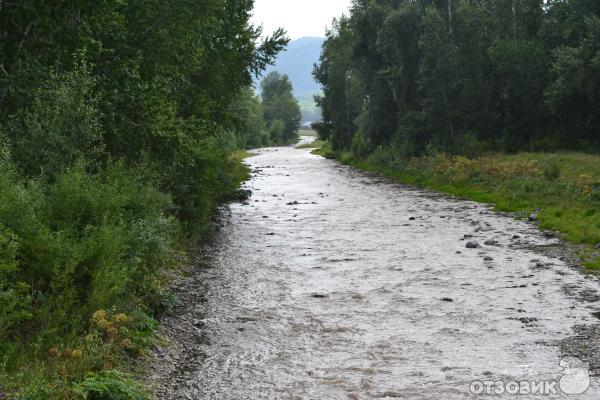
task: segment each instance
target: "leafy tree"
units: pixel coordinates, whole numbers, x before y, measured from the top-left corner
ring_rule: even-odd
[[[255,93],[253,88],[249,87],[242,91],[240,95],[232,105],[231,112],[236,120],[235,129],[238,139],[238,146],[242,148],[255,148],[264,146],[268,146],[271,142],[265,123],[261,101]]]
[[[335,151],[356,148],[374,150],[380,146],[391,146],[401,157],[421,154],[429,149],[454,153],[471,153],[473,149],[514,151],[558,147],[599,149],[598,93],[598,22],[600,6],[593,0],[568,1],[516,0],[354,0],[350,15],[333,21],[333,28],[323,45],[320,61],[314,71],[315,78],[322,85],[323,93],[317,100],[323,111],[323,122],[314,125],[321,137],[329,139]]]
[[[564,46],[554,50],[552,67],[551,71],[553,80],[546,93],[547,102],[558,115],[563,128],[573,131],[573,138],[582,146],[599,145],[600,119],[598,112],[600,104],[600,16],[592,15],[585,20],[585,32],[577,46]]]
[[[124,361],[149,343],[156,313],[168,306],[163,276],[186,237],[201,235],[209,229],[214,208],[221,202],[233,198],[245,172],[229,155],[238,146],[261,146],[268,142],[262,106],[249,88],[254,77],[260,75],[289,41],[281,29],[263,39],[262,29],[250,23],[253,0],[192,0],[70,1],[0,0],[0,209],[0,349],[4,375],[16,397],[54,399],[86,395],[133,396],[130,383],[118,373],[104,374],[105,363],[97,360]],[[110,343],[103,340],[108,332],[91,335],[93,343],[81,340],[92,330],[102,328],[89,321],[97,309],[108,319],[107,310],[120,311],[120,333],[114,333],[118,324],[112,315]],[[61,355],[57,347],[88,346],[78,352],[78,369],[62,369],[51,357]],[[84,383],[103,386],[102,393],[82,389],[78,382],[90,371]],[[119,346],[115,336],[127,331],[127,345]],[[289,133],[281,131],[282,140],[289,140]]]
[[[315,125],[321,139],[329,139],[332,143],[334,149],[349,149],[351,145],[353,136],[356,131],[355,121],[362,110],[362,90],[352,63],[353,37],[348,18],[343,17],[338,20],[334,20],[332,28],[327,34],[319,64],[315,66],[313,73],[316,80],[323,86],[324,92],[323,96],[317,96],[316,101],[322,111],[323,122]]]
[[[297,141],[297,134],[302,118],[299,105],[293,94],[293,89],[288,77],[277,72],[273,71],[266,76],[261,84],[261,94],[265,120],[271,133],[271,139],[276,144],[288,144]],[[284,123],[283,130],[280,130],[280,122]],[[277,121],[275,128],[272,124]]]

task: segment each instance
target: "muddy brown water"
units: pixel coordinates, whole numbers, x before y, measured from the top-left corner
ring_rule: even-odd
[[[164,320],[161,331],[172,343],[156,351],[148,380],[159,399],[463,399],[482,398],[469,392],[473,381],[554,381],[569,373],[561,363],[563,343],[574,335],[574,328],[593,328],[598,320],[592,314],[600,309],[597,280],[578,271],[562,260],[559,240],[545,237],[533,224],[492,212],[488,206],[405,186],[310,154],[309,149],[273,148],[256,151],[258,155],[247,160],[254,173],[246,187],[254,192],[247,204],[233,204],[221,214],[222,227],[195,266],[174,285],[181,301],[175,313]],[[548,398],[600,399],[597,379],[592,376],[590,388],[585,394],[569,395],[560,392]],[[488,398],[541,398],[534,396],[505,394]],[[480,248],[466,249],[467,241],[478,241]]]

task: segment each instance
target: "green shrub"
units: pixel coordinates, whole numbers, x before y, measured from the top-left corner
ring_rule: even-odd
[[[50,338],[83,331],[90,314],[96,309],[137,305],[145,307],[151,314],[159,302],[155,300],[163,291],[160,284],[161,271],[173,263],[175,246],[180,236],[180,229],[176,220],[165,213],[172,206],[169,198],[141,180],[134,172],[120,164],[113,164],[103,174],[91,175],[86,172],[85,164],[78,164],[57,175],[55,182],[44,189],[45,185],[33,182],[27,185],[14,183],[7,172],[0,179],[4,190],[0,194],[0,227],[0,250],[3,261],[0,273],[14,284],[10,287],[2,287],[3,318],[12,330],[23,331],[30,327],[24,322],[31,321],[42,341],[50,345]],[[30,300],[24,293],[35,293],[35,307],[30,314],[26,307]],[[3,315],[10,309],[12,317]]]
[[[557,180],[560,176],[561,172],[561,168],[559,163],[555,162],[551,162],[544,167],[543,172],[545,178],[549,181],[553,181]]]
[[[370,153],[366,159],[367,163],[383,167],[384,168],[395,168],[399,162],[399,158],[393,148],[389,147],[385,147],[381,146],[376,149],[371,153]]]
[[[126,375],[114,370],[112,371],[106,371],[99,373],[89,373],[86,378],[75,386],[74,392],[86,400],[146,400],[148,397],[138,389],[135,383]]]
[[[269,129],[270,137],[271,142],[275,144],[279,144],[283,143],[284,137],[285,128],[285,124],[283,120],[279,119],[274,119],[276,120],[271,121],[268,128]]]
[[[10,230],[3,228],[0,224],[0,349],[4,353],[9,349],[3,348],[6,344],[6,340],[11,339],[11,333],[23,323],[31,319],[32,316],[30,311],[32,299],[30,293],[30,288],[26,283],[16,280],[15,277],[18,267],[16,258],[18,249],[18,238]]]
[[[352,141],[351,150],[354,156],[358,158],[362,158],[367,156],[369,154],[370,150],[369,144],[361,133],[357,133],[353,136]]]

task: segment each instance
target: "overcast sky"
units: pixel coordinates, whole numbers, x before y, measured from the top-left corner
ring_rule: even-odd
[[[326,26],[330,26],[331,21],[334,17],[338,17],[343,13],[347,13],[352,0],[255,0],[255,4],[253,22],[256,25],[262,24],[264,27],[264,33],[269,34],[277,28],[281,27],[285,29],[291,39],[296,39],[301,37],[310,36],[324,37]]]

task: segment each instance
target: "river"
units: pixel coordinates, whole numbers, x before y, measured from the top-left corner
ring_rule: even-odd
[[[232,204],[220,214],[220,230],[173,287],[181,299],[175,313],[164,320],[161,332],[172,342],[155,352],[149,381],[159,399],[464,399],[479,398],[478,382],[498,382],[493,391],[514,381],[543,382],[549,391],[564,376],[576,380],[590,380],[591,387],[585,394],[569,395],[562,393],[560,381],[557,394],[545,398],[598,399],[600,391],[596,377],[588,378],[586,365],[575,366],[563,351],[576,331],[596,326],[599,296],[597,279],[569,265],[559,240],[539,231],[534,224],[493,212],[489,206],[410,187],[310,154],[310,150],[287,147],[262,149],[246,161],[254,172],[246,187],[254,193],[247,203]],[[501,394],[492,398],[539,398],[521,391],[519,396]],[[466,248],[469,241],[479,242],[479,248]]]

